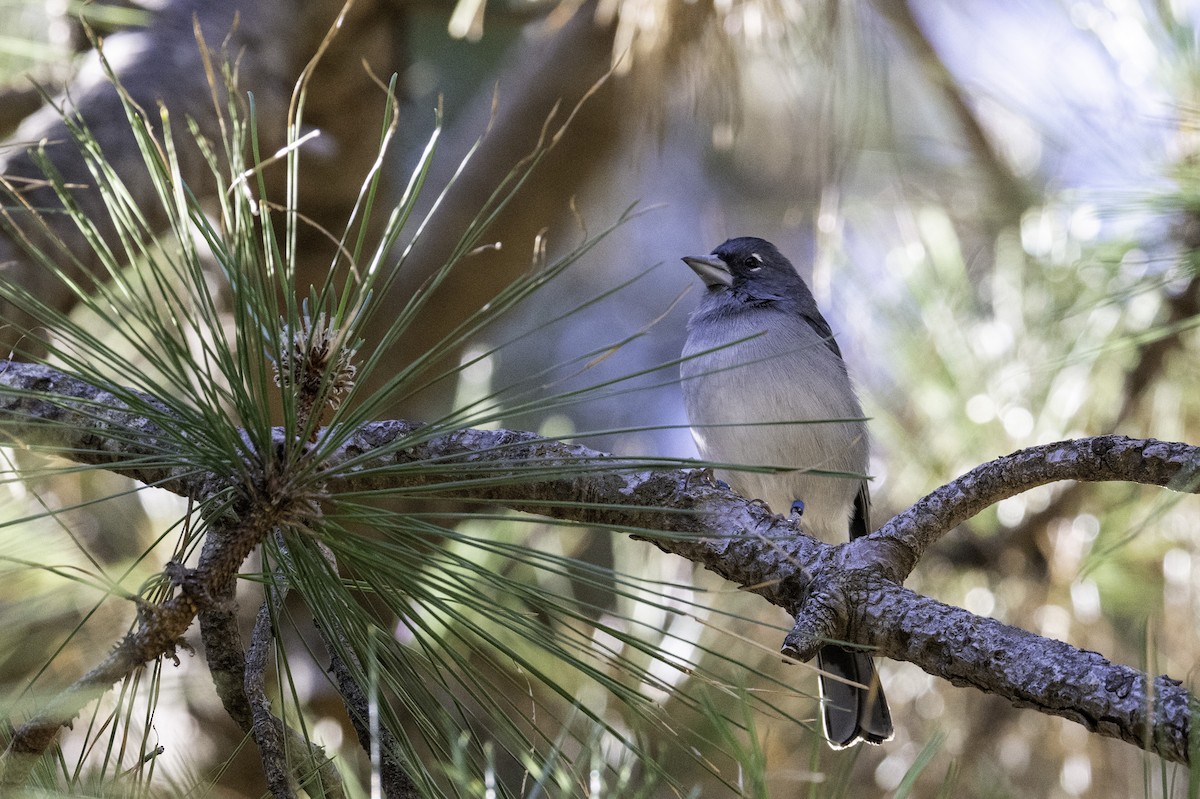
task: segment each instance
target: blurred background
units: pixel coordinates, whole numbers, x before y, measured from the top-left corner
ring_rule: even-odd
[[[441,260],[491,190],[535,144],[556,101],[559,122],[606,73],[557,144],[486,233],[498,245],[475,253],[442,285],[408,348],[427,348],[516,276],[612,224],[634,203],[637,210],[566,273],[453,356],[473,364],[446,385],[406,401],[395,414],[423,420],[608,344],[626,343],[550,386],[554,392],[617,381],[568,406],[516,411],[493,424],[576,440],[621,455],[693,456],[674,367],[700,286],[679,256],[707,253],[728,236],[755,235],[774,241],[808,280],[834,329],[872,422],[874,525],[975,465],[1030,444],[1104,433],[1200,442],[1197,244],[1197,5],[1183,0],[904,2],[900,0],[510,0],[361,4],[330,69],[362,75],[355,30],[389,34],[373,68],[400,74],[402,143],[389,166],[401,190],[443,107],[444,130],[427,184],[425,211],[485,129],[481,148],[439,207],[409,262],[418,266],[397,292],[411,292]],[[1074,796],[1186,795],[1187,776],[1124,744],[929,676],[907,663],[879,666],[897,725],[896,739],[883,747],[831,753],[815,733],[814,675],[777,655],[787,615],[682,562],[620,535],[525,525],[504,532],[466,521],[463,530],[503,536],[661,584],[663,610],[600,594],[586,599],[654,646],[690,637],[698,648],[673,656],[700,664],[711,647],[748,669],[740,677],[724,665],[730,684],[752,692],[764,673],[795,690],[773,698],[783,710],[755,718],[754,727],[771,795],[884,795],[912,774],[914,795]],[[1200,515],[1194,500],[1134,486],[1064,484],[1008,499],[947,536],[907,583],[914,590],[1151,671],[1191,682],[1200,649]],[[1,129],[13,135],[7,147],[30,139],[29,75],[52,92],[79,79],[88,51],[77,21],[82,12],[104,31],[147,29],[170,3],[131,5],[0,0]],[[199,661],[184,659],[177,719],[157,722],[163,738],[184,735],[189,760],[170,773],[199,773],[230,752]],[[312,157],[317,167],[367,161],[349,148],[376,145],[382,94],[368,90],[318,101],[312,123],[341,129]],[[148,542],[179,507],[144,491],[77,514],[106,559],[128,557],[105,531],[126,531],[135,512]],[[53,584],[26,574],[27,586],[0,588],[5,625],[18,625]],[[308,710],[333,749],[355,747],[315,686]],[[317,217],[338,230],[334,184],[318,179],[307,189]],[[117,490],[84,482],[40,487],[66,506]],[[729,788],[681,761],[670,770],[681,783],[718,796]],[[78,557],[77,543],[41,543],[36,554],[7,541],[5,557]],[[624,723],[593,683],[567,689],[616,725]],[[74,618],[82,604],[60,595],[57,615],[28,622],[30,636]],[[656,697],[670,718],[690,679],[674,670]],[[31,666],[11,654],[1,664],[9,682]],[[545,588],[568,595],[589,590],[564,579]],[[704,747],[703,719],[691,719],[695,747]],[[225,776],[220,790],[243,796],[236,777]]]

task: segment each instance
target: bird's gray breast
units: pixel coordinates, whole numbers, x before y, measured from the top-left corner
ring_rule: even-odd
[[[764,500],[776,513],[786,513],[795,499],[805,502],[804,525],[819,536],[844,540],[862,477],[837,477],[812,474],[808,469],[864,475],[868,462],[868,440],[861,410],[843,363],[802,317],[767,306],[753,308],[745,313],[712,312],[703,305],[691,318],[681,366],[682,389],[689,420],[702,459],[734,464],[790,467],[798,471],[767,473],[720,470],[718,476],[743,495]]]

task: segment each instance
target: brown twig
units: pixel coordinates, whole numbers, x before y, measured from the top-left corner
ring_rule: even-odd
[[[320,796],[335,799],[346,796],[342,778],[323,748],[307,740],[272,712],[265,683],[269,654],[276,642],[273,627],[289,587],[283,570],[276,570],[267,586],[266,595],[259,609],[244,663],[244,678],[237,691],[248,710],[248,724],[242,728],[252,733],[259,750],[271,795],[281,798],[294,796],[292,780],[304,785],[315,779],[320,785]],[[286,552],[280,534],[276,531],[275,538],[282,551]],[[288,751],[302,754],[301,759],[289,759]]]
[[[281,720],[272,713],[269,699],[266,693],[265,678],[269,652],[274,645],[273,618],[282,605],[286,590],[286,577],[281,585],[279,581],[267,586],[267,595],[259,609],[246,660],[242,695],[249,707],[252,720],[250,730],[258,747],[269,789],[274,799],[291,799],[296,795],[292,788],[287,754],[284,742],[284,726]]]
[[[419,799],[420,791],[399,757],[400,748],[391,731],[383,724],[372,730],[369,697],[355,675],[363,675],[364,671],[344,630],[335,618],[325,623],[315,622],[330,657],[330,671],[335,679],[349,718],[362,748],[366,753],[373,753],[373,739],[378,749],[380,783],[385,799]],[[317,546],[335,575],[337,570],[336,558],[329,548],[317,541]]]

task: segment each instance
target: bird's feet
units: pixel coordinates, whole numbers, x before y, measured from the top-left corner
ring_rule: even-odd
[[[716,478],[711,467],[702,467],[688,471],[685,480],[685,489],[691,489],[694,480],[698,480],[702,484],[719,488],[725,490],[731,490],[729,484],[722,480]]]

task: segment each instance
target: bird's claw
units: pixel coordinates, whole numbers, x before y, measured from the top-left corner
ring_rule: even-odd
[[[729,484],[722,480],[716,479],[712,467],[700,467],[687,472],[685,480],[685,487],[690,489],[693,484],[692,480],[699,480],[703,484],[708,486],[715,487],[725,490],[731,490]]]

